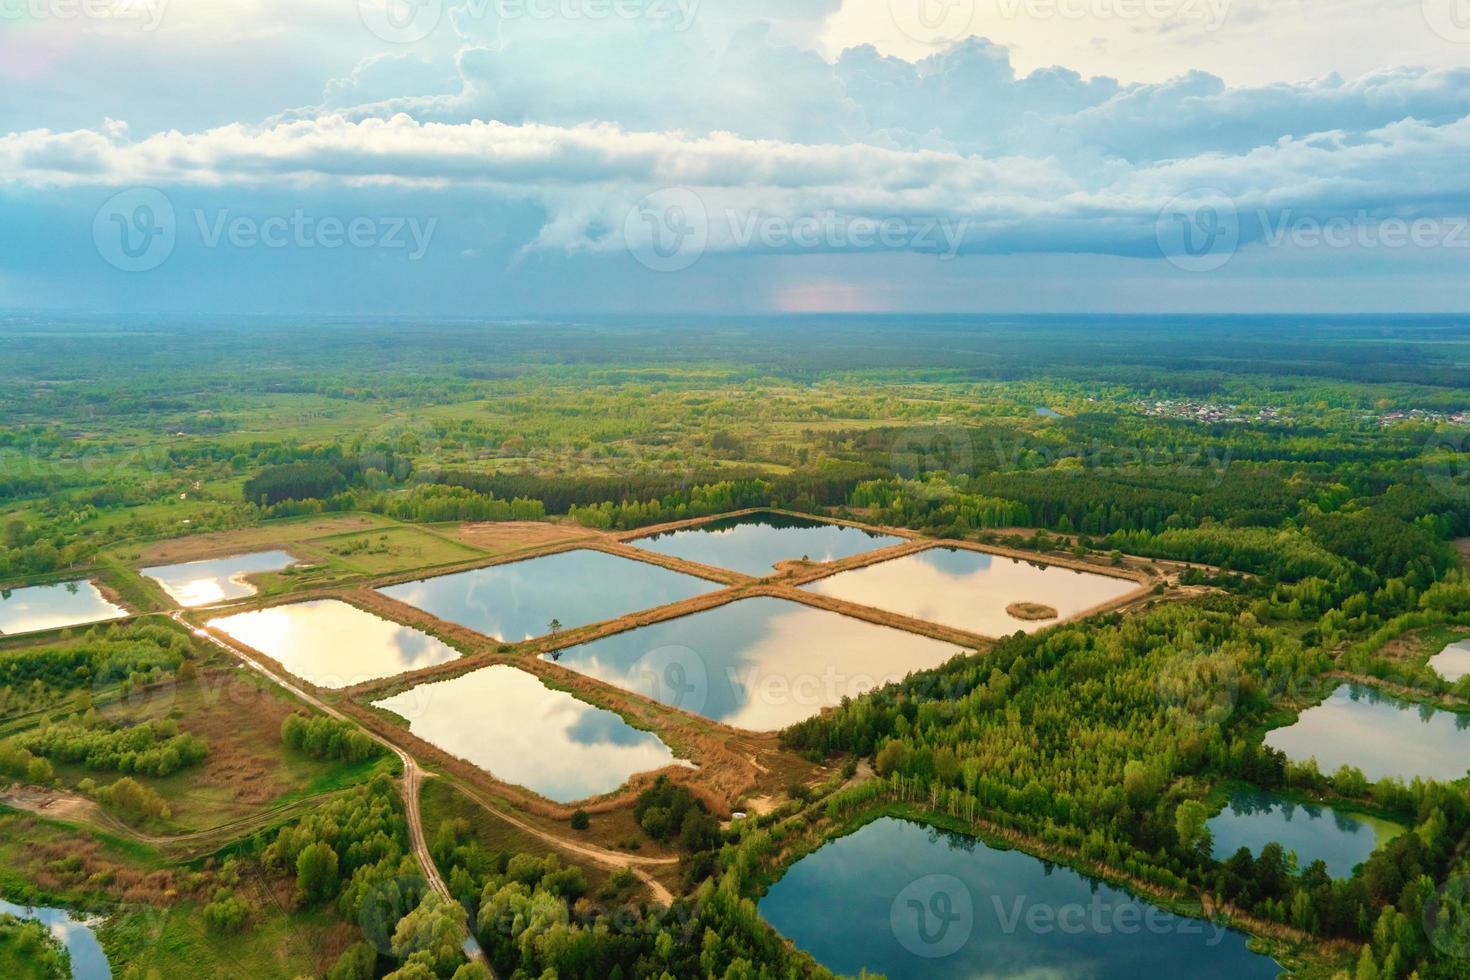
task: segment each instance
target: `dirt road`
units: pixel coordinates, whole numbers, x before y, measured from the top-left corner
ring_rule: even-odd
[[[422,771],[413,757],[389,741],[359,726],[348,717],[278,674],[244,651],[205,630],[197,629],[194,634],[229,653],[283,689],[331,717],[354,725],[394,753],[403,765],[402,787],[411,848],[433,890],[448,901],[455,901],[436,866],[426,842],[419,804],[419,791],[423,777]],[[484,962],[483,954],[470,934],[465,953],[473,960]],[[169,614],[177,621],[186,626],[181,610]]]

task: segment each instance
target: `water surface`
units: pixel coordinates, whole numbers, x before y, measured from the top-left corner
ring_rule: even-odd
[[[1042,566],[1010,558],[965,549],[937,548],[845,572],[808,584],[805,588],[833,597],[989,636],[1003,636],[1019,631],[1032,632],[1124,596],[1140,588],[1136,581],[1057,566]],[[1025,602],[1042,604],[1058,610],[1057,618],[1031,622],[1008,614],[1008,605]]]
[[[516,642],[547,634],[554,619],[564,628],[576,627],[683,600],[724,587],[718,584],[643,562],[586,549],[577,550],[387,587],[379,591],[394,599],[505,642]]]
[[[855,976],[863,968],[895,980],[1137,980],[1142,977],[1236,980],[1274,980],[1280,971],[1275,961],[1247,950],[1245,936],[1204,921],[1175,916],[1068,869],[1050,866],[1021,852],[992,849],[979,840],[935,831],[915,823],[885,817],[823,847],[793,865],[758,904],[759,912],[771,925],[836,973]]]
[[[0,914],[8,914],[20,919],[34,919],[45,925],[54,937],[69,950],[73,980],[110,980],[112,974],[107,959],[93,930],[91,922],[77,917],[66,909],[23,906],[0,900]]]
[[[639,538],[630,543],[647,550],[763,578],[775,573],[775,563],[805,558],[819,562],[827,562],[902,543],[902,538],[800,517],[769,513],[762,513],[718,520],[694,527]]]
[[[756,597],[618,634],[543,656],[566,667],[679,708],[740,728],[763,731],[782,729],[848,697],[856,697],[919,670],[933,668],[963,651],[956,645],[873,624],[780,598]]]
[[[1463,640],[1451,644],[1428,661],[1429,667],[1447,681],[1455,682],[1470,674],[1470,640]]]
[[[615,713],[589,705],[564,692],[552,690],[533,675],[509,666],[495,665],[449,681],[424,684],[374,704],[408,720],[412,734],[483,769],[505,782],[520,785],[556,802],[567,803],[608,793],[620,787],[634,774],[661,769],[678,761],[658,736],[634,728]]]
[[[159,583],[171,598],[184,607],[197,607],[255,595],[258,590],[245,579],[250,575],[283,570],[295,563],[294,557],[283,551],[267,551],[217,559],[143,568],[141,573]]]
[[[1298,803],[1261,790],[1241,790],[1233,794],[1224,810],[1209,820],[1208,826],[1213,836],[1213,855],[1223,862],[1244,846],[1258,857],[1265,844],[1277,842],[1289,853],[1296,852],[1299,867],[1304,869],[1315,860],[1324,860],[1332,877],[1346,878],[1378,848],[1404,832],[1403,826],[1376,817],[1343,811],[1324,806]]]
[[[432,666],[456,659],[460,654],[440,640],[418,630],[379,617],[337,600],[318,600],[279,606],[215,619],[208,624],[279,662],[286,670],[319,687],[336,689]]]
[[[0,634],[15,634],[77,626],[126,617],[129,611],[105,599],[95,584],[86,580],[27,587],[0,591]]]
[[[1346,764],[1361,770],[1371,782],[1392,775],[1409,782],[1415,777],[1449,782],[1464,777],[1470,768],[1470,717],[1398,700],[1369,687],[1343,683],[1326,701],[1301,713],[1296,724],[1267,733],[1265,742],[1299,763],[1315,757],[1320,772],[1330,775]]]

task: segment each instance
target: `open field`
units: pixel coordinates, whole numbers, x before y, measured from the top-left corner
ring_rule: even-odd
[[[171,538],[146,544],[130,544],[111,549],[110,554],[136,567],[176,564],[215,558],[256,551],[283,550],[294,553],[292,546],[323,538],[398,526],[396,522],[375,515],[351,514],[321,518],[280,520],[259,526]]]

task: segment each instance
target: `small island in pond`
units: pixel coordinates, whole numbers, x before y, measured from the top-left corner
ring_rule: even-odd
[[[1041,621],[1059,618],[1059,613],[1054,607],[1040,603],[1024,602],[1017,602],[1007,606],[1006,610],[1009,615],[1015,618],[1027,621]]]

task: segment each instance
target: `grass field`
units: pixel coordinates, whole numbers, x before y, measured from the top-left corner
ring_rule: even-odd
[[[182,902],[163,907],[137,906],[126,909],[99,928],[99,937],[114,968],[114,976],[126,980],[158,977],[162,980],[196,980],[201,977],[286,977],[321,976],[345,947],[362,936],[358,930],[325,911],[303,911],[287,914],[262,882],[240,888],[254,893],[258,905],[250,928],[240,935],[214,935],[204,927],[197,902]]]
[[[408,525],[312,541],[312,549],[331,555],[332,559],[362,574],[373,576],[414,569],[471,561],[481,556],[481,552],[429,531]]]

